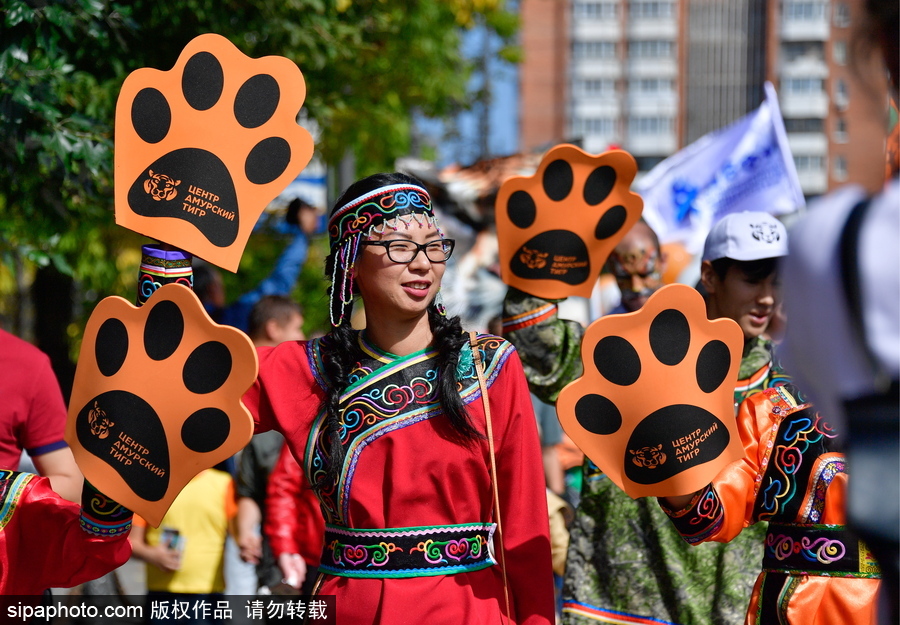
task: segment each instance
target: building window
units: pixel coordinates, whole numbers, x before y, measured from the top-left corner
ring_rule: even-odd
[[[586,78],[582,79],[577,79],[574,84],[574,93],[579,96],[586,97],[607,97],[615,94],[615,83],[613,79]]]
[[[674,119],[669,117],[631,117],[628,122],[629,132],[632,135],[667,135],[674,132]]]
[[[835,41],[832,48],[833,58],[835,62],[840,65],[847,65],[847,46],[846,42],[842,41]]]
[[[794,162],[798,173],[805,172],[820,172],[824,170],[824,157],[820,156],[806,155],[794,155]]]
[[[842,117],[838,117],[835,122],[834,137],[834,141],[840,143],[845,143],[848,141],[847,124],[846,120]]]
[[[628,45],[628,53],[631,58],[648,58],[652,59],[667,58],[672,58],[674,55],[674,44],[672,41],[660,40],[645,40],[641,41],[631,41]]]
[[[596,118],[576,118],[573,122],[572,128],[574,136],[586,136],[595,135],[610,136],[614,134],[614,119],[598,117]]]
[[[824,132],[824,121],[820,118],[786,118],[784,121],[786,133],[820,133]]]
[[[810,78],[785,78],[782,84],[783,92],[787,95],[801,96],[822,93],[824,89],[824,82],[822,79]]]
[[[850,12],[850,8],[848,4],[839,1],[835,6],[834,15],[834,25],[837,27],[849,27],[851,22]]]
[[[846,109],[849,103],[849,95],[846,82],[842,79],[837,79],[835,83],[835,103],[840,110]]]
[[[618,3],[609,1],[603,2],[596,1],[594,2],[575,2],[573,9],[573,17],[580,20],[596,20],[615,19],[618,15]]]
[[[824,61],[824,48],[822,42],[785,42],[780,49],[785,62],[793,62],[802,59],[812,59],[820,61]]]
[[[607,41],[576,41],[574,44],[573,54],[576,59],[612,59],[616,58],[616,46],[615,42]]]
[[[848,178],[847,162],[845,156],[837,155],[834,160],[834,167],[833,175],[836,181],[846,181]]]
[[[643,18],[650,19],[671,18],[675,15],[674,2],[658,1],[632,0],[629,7],[629,13],[631,17],[636,19]]]
[[[674,94],[675,90],[675,81],[671,79],[661,78],[642,78],[640,79],[631,79],[629,82],[629,90],[634,95],[659,95]]]
[[[811,1],[797,1],[785,0],[783,7],[783,19],[786,21],[820,21],[824,19],[826,14],[826,3]]]

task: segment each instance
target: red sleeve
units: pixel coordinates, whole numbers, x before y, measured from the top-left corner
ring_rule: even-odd
[[[319,566],[324,543],[325,522],[316,496],[300,466],[286,444],[282,449],[278,460],[269,479],[266,502],[266,518],[263,530],[270,543],[276,558],[283,553],[299,553],[310,566]]]
[[[278,459],[269,477],[266,499],[266,515],[263,530],[277,559],[281,554],[300,553],[300,548],[296,538],[295,526],[298,518],[298,501],[302,476],[301,469],[285,444],[282,449]]]
[[[36,360],[32,370],[28,372],[28,383],[30,404],[27,417],[24,422],[21,437],[21,445],[32,456],[41,455],[67,446],[64,437],[67,413],[60,387],[47,357],[42,352]]]
[[[288,341],[274,347],[259,348],[259,374],[254,384],[244,395],[243,401],[253,416],[256,425],[255,434],[274,429],[284,435],[289,445],[298,446],[294,451],[300,451],[306,440],[310,425],[323,400],[323,391],[311,368],[305,341]]]
[[[504,552],[506,556],[506,570],[516,624],[521,625],[555,623],[554,595],[547,501],[540,446],[531,398],[518,354],[514,350],[504,364],[501,373],[488,390],[494,433]]]
[[[52,491],[48,478],[33,476],[24,488],[15,508],[15,514],[4,530],[6,550],[4,554],[7,574],[3,576],[3,594],[35,594],[51,587],[68,588],[84,582],[96,579],[124,564],[131,555],[131,547],[126,534],[110,537],[100,537],[89,534],[80,528],[80,506],[61,498]]]

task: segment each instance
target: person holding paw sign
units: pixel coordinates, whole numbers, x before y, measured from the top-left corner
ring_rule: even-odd
[[[810,404],[793,383],[788,381],[747,397],[738,408],[738,427],[746,456],[724,468],[704,490],[684,496],[659,498],[661,506],[688,543],[727,542],[767,521],[762,567],[747,611],[746,624],[771,623],[852,625],[873,622],[881,572],[867,546],[846,527],[845,504],[848,472],[841,446],[842,435],[833,422]],[[706,240],[701,271],[711,307],[738,322],[746,338],[745,359],[766,343],[762,338],[778,303],[775,288],[775,261],[787,254],[787,235],[781,223],[765,213],[744,212],[726,216],[714,226]]]
[[[455,244],[439,228],[429,194],[418,180],[402,174],[377,174],[352,184],[337,201],[329,220],[331,252],[326,262],[332,328],[326,336],[308,341],[292,341],[259,350],[259,377],[244,399],[256,419],[257,431],[279,430],[317,493],[326,522],[324,545],[315,592],[336,597],[337,621],[358,624],[414,624],[505,623],[546,625],[554,622],[554,595],[548,521],[539,442],[530,398],[518,355],[510,343],[495,336],[463,332],[458,318],[447,316],[440,299],[441,280]],[[349,323],[355,297],[365,304],[366,329],[357,331]]]
[[[762,526],[727,544],[690,548],[660,508],[648,498],[630,499],[590,459],[585,461],[581,499],[572,528],[563,593],[563,622],[571,625],[628,618],[637,623],[742,623],[751,596],[755,575],[752,569],[761,558]],[[749,261],[753,274],[745,276],[746,263],[733,259],[721,276],[711,269],[713,263],[705,262],[706,312],[708,319],[727,317],[736,320],[744,331],[744,347],[734,396],[735,406],[747,396],[785,381],[784,373],[772,362],[770,343],[764,336],[777,303],[773,287],[775,258],[786,253],[786,238],[781,224],[766,214],[748,212],[764,225],[771,243],[759,242],[750,255],[736,254]],[[504,304],[504,333],[520,350],[532,390],[546,400],[555,401],[563,387],[582,375],[581,347],[584,328],[575,322],[557,318],[556,303],[511,288]],[[638,222],[620,241],[607,262],[622,292],[622,304],[613,314],[639,312],[649,296],[662,287],[666,261],[654,232],[645,222]],[[754,241],[751,228],[747,227],[740,244]],[[717,270],[726,262],[716,262]]]

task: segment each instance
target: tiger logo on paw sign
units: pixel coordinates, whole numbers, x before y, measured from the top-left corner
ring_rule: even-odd
[[[504,282],[525,292],[548,299],[557,299],[574,295],[589,297],[606,258],[626,233],[639,219],[643,205],[642,198],[629,190],[637,170],[635,159],[621,149],[593,156],[574,146],[563,144],[547,152],[533,177],[511,177],[501,185],[496,202],[496,220],[501,272]]]
[[[207,33],[189,42],[170,71],[142,68],[129,75],[123,85],[116,108],[115,175],[116,222],[120,225],[185,250],[225,269],[236,271],[246,242],[261,212],[306,166],[314,153],[311,135],[295,121],[307,94],[301,70],[287,58],[275,56],[252,59],[242,54],[227,38]]]
[[[583,376],[562,389],[556,405],[559,419],[569,437],[623,490],[632,497],[685,495],[705,487],[725,465],[744,456],[735,420],[733,398],[743,346],[743,333],[732,319],[708,320],[702,296],[694,288],[674,283],[655,292],[638,312],[603,316],[586,329],[582,345]]]

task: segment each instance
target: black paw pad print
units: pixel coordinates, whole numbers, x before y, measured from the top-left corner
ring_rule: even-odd
[[[139,309],[120,298],[107,298],[97,306],[86,328],[70,408],[67,438],[87,479],[105,493],[152,522],[162,517],[176,495],[195,474],[224,460],[244,446],[253,433],[252,419],[239,400],[256,377],[256,351],[246,336],[232,328],[215,324],[207,317],[194,293],[182,285],[164,285]]]
[[[637,169],[635,161],[626,151],[614,150],[597,156],[588,154],[572,145],[560,145],[548,151],[533,177],[512,177],[501,185],[496,204],[496,215],[502,275],[505,283],[541,297],[558,298],[573,295],[589,296],[601,268],[609,254],[640,216],[643,204],[641,198],[629,190]]]
[[[311,159],[313,147],[310,135],[295,122],[305,96],[305,83],[298,67],[283,57],[248,58],[225,38],[208,33],[189,42],[171,71],[166,72],[150,69],[137,70],[126,79],[117,104],[116,123],[116,197],[118,223],[177,246],[230,269],[222,250],[238,243],[240,251],[263,208],[288,185]],[[232,264],[236,270],[240,252]]]
[[[587,329],[582,347],[585,374],[562,391],[558,404],[561,422],[574,442],[632,496],[685,494],[704,486],[724,464],[742,456],[734,420],[733,395],[742,347],[742,334],[737,324],[727,318],[708,322],[702,297],[691,287],[678,284],[662,288],[636,313],[603,317]],[[685,481],[698,483],[694,489],[684,487]]]

